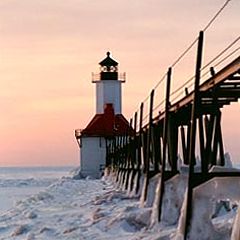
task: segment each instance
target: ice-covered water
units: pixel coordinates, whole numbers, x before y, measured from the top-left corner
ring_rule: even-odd
[[[123,191],[122,187],[114,183],[115,175],[110,175],[100,179],[90,179],[90,178],[75,180],[73,171],[69,174],[70,168],[30,169],[11,169],[8,171],[1,169],[0,188],[0,206],[6,199],[6,206],[11,198],[17,203],[11,203],[9,209],[0,211],[0,240],[34,240],[38,239],[51,240],[59,239],[68,240],[66,239],[106,240],[114,238],[116,240],[134,240],[138,239],[151,240],[177,240],[182,239],[184,226],[181,223],[184,216],[180,214],[185,209],[184,205],[184,194],[186,186],[186,178],[181,179],[177,176],[166,183],[165,194],[163,201],[164,208],[162,222],[151,221],[154,210],[154,192],[150,191],[147,204],[142,205],[137,197],[131,191]],[[240,232],[239,220],[240,212],[237,213],[237,205],[239,205],[239,197],[236,198],[237,202],[231,203],[230,211],[221,208],[221,215],[219,211],[213,211],[214,218],[208,216],[209,224],[205,226],[205,217],[199,220],[198,227],[194,231],[201,237],[196,239],[206,240],[204,239],[239,240]],[[211,195],[212,199],[212,194],[221,200],[222,196],[218,196],[224,189],[239,196],[239,186],[235,187],[227,182],[223,183],[216,178],[213,184],[207,187],[211,191],[203,191]],[[201,208],[204,202],[208,201],[209,197],[204,195],[201,190],[196,196],[194,202],[198,202],[196,210],[204,213]],[[205,232],[211,233],[212,238],[203,238],[199,232],[204,226]],[[225,238],[216,238],[221,231],[228,236]],[[155,186],[152,182],[155,179],[150,180],[150,186]],[[234,229],[232,236],[230,236],[231,229]],[[143,179],[140,182],[142,190]],[[235,185],[240,183],[234,180]],[[227,200],[225,195],[222,200]],[[214,231],[210,231],[212,226]]]
[[[0,213],[12,207],[18,201],[22,199],[37,193],[45,188],[63,176],[66,176],[73,167],[1,167],[0,170]]]

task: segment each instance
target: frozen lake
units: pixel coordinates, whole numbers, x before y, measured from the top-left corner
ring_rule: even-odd
[[[138,239],[151,240],[161,239],[168,240],[177,240],[182,239],[181,224],[168,222],[171,216],[181,217],[180,212],[174,211],[170,208],[162,222],[151,225],[151,219],[154,208],[148,205],[142,206],[140,199],[123,190],[111,181],[111,177],[96,180],[92,179],[88,179],[74,180],[69,173],[74,167],[67,167],[65,168],[0,168],[0,235],[2,240],[20,240],[24,239],[29,240],[41,239],[48,240],[63,239],[110,240],[114,236],[114,240],[134,240]],[[238,233],[239,228],[235,222],[238,223],[240,216],[240,210],[235,221],[236,213],[236,207],[229,212],[223,211],[206,225],[206,218],[204,213],[209,210],[208,202],[209,196],[204,198],[196,197],[195,201],[198,201],[198,206],[203,206],[203,208],[198,208],[195,215],[199,216],[203,212],[201,221],[197,218],[197,226],[210,236],[210,238],[202,238],[202,233],[194,230],[199,237],[195,239],[239,240],[238,235],[236,237],[230,236],[233,226],[237,227],[234,233]],[[220,189],[215,188],[221,180],[215,180],[207,187],[210,191],[204,191],[212,197],[215,190],[215,196],[223,190],[230,189],[232,184],[222,182]],[[172,179],[165,193],[168,200],[172,197],[176,199],[176,192],[171,192],[167,190],[174,186],[180,186],[177,190],[185,191],[178,183],[184,181],[184,177],[180,182],[178,177],[177,180]],[[233,181],[234,186],[230,193],[239,194],[239,187],[234,187],[239,182]],[[149,202],[153,202],[153,195],[149,194]],[[150,185],[154,187],[152,179]],[[220,239],[215,237],[220,235]]]
[[[13,206],[18,201],[24,198],[26,198],[43,190],[48,186],[55,182],[57,180],[63,177],[68,175],[70,170],[75,167],[1,167],[0,170],[0,212],[7,210]]]

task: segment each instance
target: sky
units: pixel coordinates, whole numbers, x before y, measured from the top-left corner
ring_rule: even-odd
[[[0,166],[36,166],[79,165],[79,150],[74,135],[74,129],[84,128],[95,114],[95,86],[91,81],[91,72],[99,72],[98,63],[105,58],[107,50],[111,52],[113,58],[119,62],[119,72],[126,72],[127,80],[123,87],[123,113],[127,119],[131,118],[139,106],[141,101],[147,97],[151,90],[166,72],[168,68],[198,35],[199,31],[204,28],[209,21],[225,2],[224,0],[123,0],[68,0],[0,0],[0,157]],[[239,36],[240,31],[239,20],[240,0],[231,0],[228,5],[208,30],[205,35],[204,50],[204,63],[212,58]],[[240,162],[239,142],[234,140],[240,137],[240,128],[237,127],[240,121],[240,109],[238,103],[223,110],[223,126],[225,150],[229,152],[235,162]],[[173,88],[183,83],[194,74],[196,46],[187,55],[173,70]],[[157,103],[164,94],[164,86],[159,86]]]

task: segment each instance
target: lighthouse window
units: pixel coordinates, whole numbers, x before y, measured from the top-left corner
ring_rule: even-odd
[[[101,71],[103,72],[107,72],[108,70],[106,66],[102,66],[104,67],[101,67]]]
[[[101,72],[117,72],[118,69],[117,66],[103,66],[100,68]]]
[[[111,66],[110,69],[111,72],[116,72],[117,71],[117,67]]]

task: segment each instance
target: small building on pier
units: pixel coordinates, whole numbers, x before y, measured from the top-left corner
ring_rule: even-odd
[[[92,74],[92,83],[96,84],[96,114],[84,129],[75,131],[75,135],[80,148],[80,173],[82,177],[90,176],[96,178],[101,176],[106,163],[106,154],[107,140],[115,137],[116,136],[123,136],[129,128],[129,123],[122,114],[122,91],[121,86],[125,81],[125,73],[121,75],[118,71],[118,63],[110,57],[110,53],[107,51],[107,57],[99,63],[100,67],[100,73],[96,74]]]

